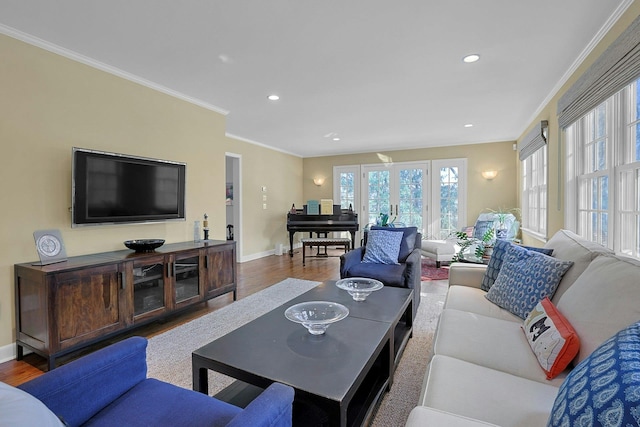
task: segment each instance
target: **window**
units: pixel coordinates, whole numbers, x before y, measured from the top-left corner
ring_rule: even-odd
[[[583,237],[602,244],[618,252],[629,256],[640,257],[640,98],[639,94],[640,78],[612,96],[572,124],[566,130],[567,162],[567,198],[566,221],[568,227],[573,229]]]
[[[546,144],[524,160],[522,162],[522,192],[521,209],[522,228],[528,232],[542,238],[546,238],[547,228],[547,152],[548,150]]]
[[[437,239],[445,239],[455,231],[459,231],[464,227],[468,225],[466,221],[466,177],[467,163],[466,159],[433,160],[432,201],[432,220],[431,235]]]

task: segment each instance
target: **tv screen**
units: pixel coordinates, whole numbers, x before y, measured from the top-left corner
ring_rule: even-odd
[[[185,219],[185,187],[186,165],[182,163],[74,148],[73,153],[72,192],[72,226],[176,220]]]

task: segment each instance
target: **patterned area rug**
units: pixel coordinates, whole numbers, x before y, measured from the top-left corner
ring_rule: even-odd
[[[449,273],[449,267],[441,264],[441,268],[436,268],[436,262],[430,258],[422,258],[421,269],[421,281],[442,280],[447,280]]]
[[[149,339],[147,352],[148,376],[162,380],[188,389],[192,388],[191,352],[196,349],[242,325],[316,286],[317,282],[290,278],[206,315]],[[438,318],[442,310],[446,289],[437,288],[425,281],[422,285],[423,293],[414,325],[413,337],[409,340],[395,374],[395,379],[391,390],[384,396],[371,427],[401,426],[405,424],[410,411],[417,405],[424,376],[431,354],[433,337]],[[209,391],[212,396],[232,383],[233,379],[224,375],[209,371]]]

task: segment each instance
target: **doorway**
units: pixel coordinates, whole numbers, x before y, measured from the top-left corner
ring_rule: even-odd
[[[242,255],[241,201],[242,188],[241,177],[241,155],[232,153],[226,153],[225,158],[226,198],[225,196],[226,222],[225,232],[228,240],[232,240],[236,242],[236,261],[241,262]]]
[[[408,162],[393,164],[377,165],[363,165],[363,180],[361,184],[361,193],[366,197],[362,214],[365,224],[375,224],[380,215],[385,215],[389,222],[393,222],[398,226],[416,226],[420,232],[424,234],[427,215],[427,202],[429,198],[429,188],[428,184],[429,162]]]

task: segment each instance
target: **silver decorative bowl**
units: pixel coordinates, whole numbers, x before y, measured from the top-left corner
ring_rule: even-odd
[[[306,328],[310,334],[317,335],[324,334],[330,324],[343,319],[349,314],[348,308],[343,305],[337,303],[324,301],[311,301],[294,305],[285,310],[285,317],[293,322],[300,323]]]
[[[374,279],[353,277],[351,278],[341,279],[336,282],[336,286],[341,289],[346,290],[352,297],[356,301],[364,301],[372,292],[383,288],[383,283]]]

